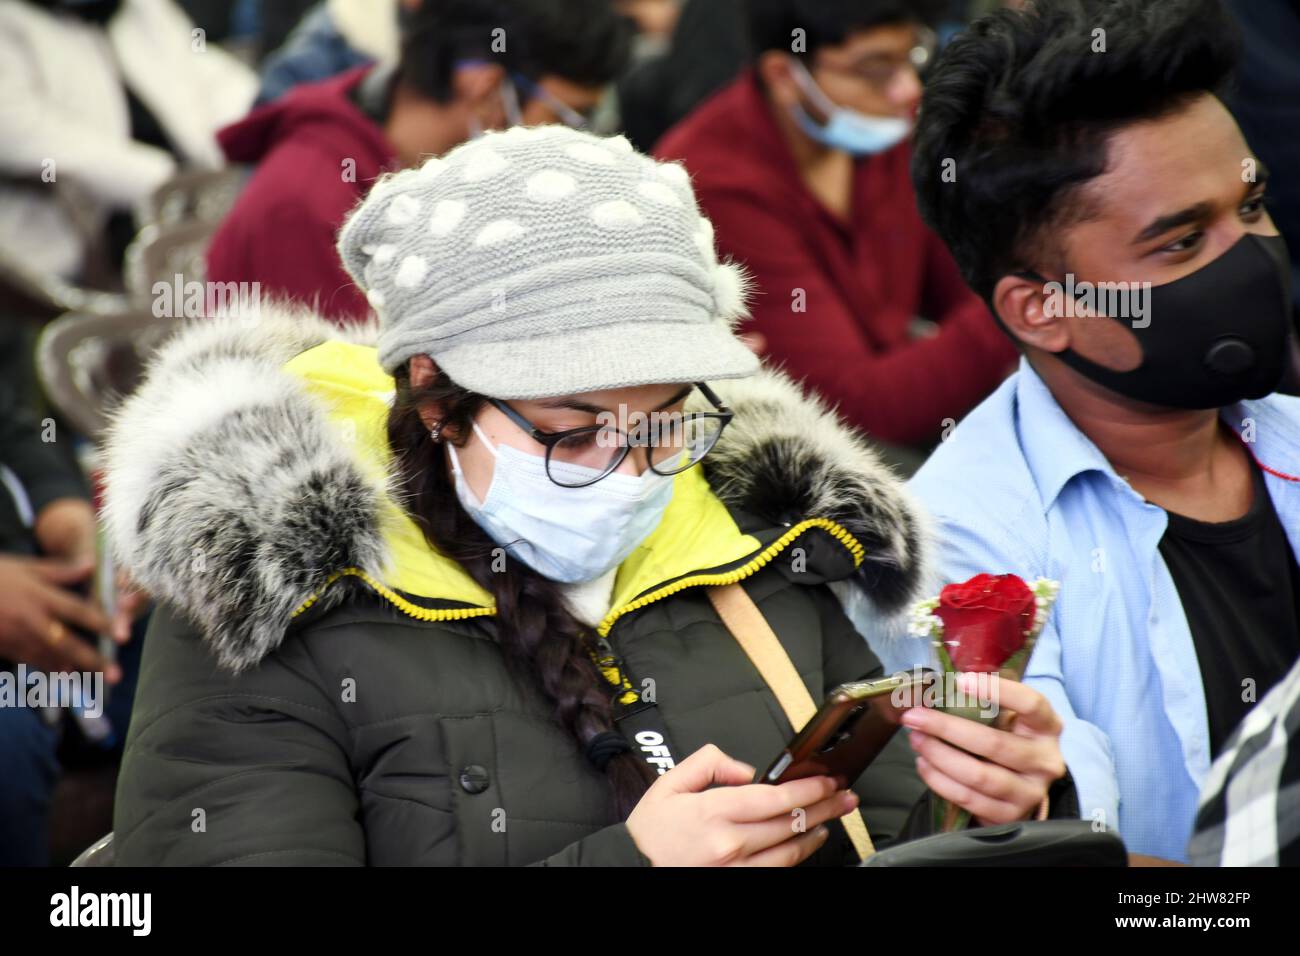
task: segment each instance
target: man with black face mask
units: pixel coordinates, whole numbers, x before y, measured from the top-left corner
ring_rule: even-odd
[[[956,39],[937,65],[922,104],[912,171],[923,215],[947,243],[964,274],[1023,352],[1019,372],[953,430],[912,484],[939,521],[942,579],[959,582],[980,571],[1059,579],[1061,598],[1029,665],[1026,681],[1046,695],[1066,722],[1061,747],[1078,788],[1084,816],[1119,832],[1133,853],[1183,861],[1199,794],[1211,763],[1236,725],[1300,655],[1300,400],[1277,395],[1295,355],[1285,247],[1263,206],[1265,171],[1216,94],[1236,63],[1236,32],[1216,0],[1038,0],[1029,10],[998,12]],[[937,773],[964,756],[928,741]],[[893,664],[909,654],[899,642]]]

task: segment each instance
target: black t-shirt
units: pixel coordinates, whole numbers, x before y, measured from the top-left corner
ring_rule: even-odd
[[[1202,522],[1170,512],[1168,526],[1159,546],[1177,588],[1191,631],[1205,691],[1212,756],[1217,755],[1234,729],[1258,700],[1288,672],[1300,655],[1300,570],[1265,484],[1262,471],[1252,464],[1254,494],[1250,511],[1239,519],[1221,523]],[[1255,680],[1253,697],[1244,701],[1247,678]]]

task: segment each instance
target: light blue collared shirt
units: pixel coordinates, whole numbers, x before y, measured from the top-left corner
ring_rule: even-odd
[[[1118,830],[1131,852],[1184,861],[1200,794],[1211,763],[1204,691],[1190,629],[1172,577],[1157,547],[1168,524],[1165,510],[1147,502],[1120,477],[1098,449],[1068,418],[1037,374],[1022,360],[1019,371],[960,423],[911,482],[911,488],[936,521],[938,571],[943,582],[961,582],[978,573],[1016,573],[1028,581],[1041,576],[1061,582],[1057,604],[1029,662],[1025,682],[1045,695],[1064,720],[1061,749],[1078,789],[1082,816]],[[1276,395],[1224,409],[1222,415],[1265,469],[1265,483],[1294,552],[1300,543],[1300,446],[1300,399]],[[924,660],[916,641],[890,640],[877,649],[891,671]]]

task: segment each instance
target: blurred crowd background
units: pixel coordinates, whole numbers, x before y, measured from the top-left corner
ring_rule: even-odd
[[[0,0],[0,481],[0,591],[74,603],[65,616],[91,633],[129,629],[133,608],[98,558],[94,524],[95,446],[114,403],[136,383],[148,354],[180,319],[201,318],[248,291],[306,302],[340,324],[365,320],[370,304],[344,273],[333,250],[337,226],[378,176],[448,150],[481,130],[517,124],[559,123],[627,137],[641,150],[685,162],[723,254],[743,262],[755,281],[754,315],[744,328],[753,347],[815,388],[875,439],[901,471],[913,472],[949,426],[991,392],[1013,367],[1015,352],[915,211],[906,134],[921,97],[927,67],[950,39],[997,0]],[[21,819],[57,779],[50,830],[0,850],[63,863],[109,828],[113,776],[126,722],[134,642],[125,644],[112,673],[121,677],[106,715],[21,730],[0,723],[0,774],[24,761],[24,735],[59,735],[58,762],[44,760],[28,791],[7,789],[0,818]],[[1300,253],[1300,6],[1293,0],[1225,0],[1245,32],[1246,56],[1230,106],[1272,177],[1270,211],[1295,256]],[[22,570],[14,556],[84,560],[84,570],[58,578]],[[882,120],[867,127],[837,121],[845,109]],[[824,168],[816,145],[831,145],[844,168]],[[48,514],[45,505],[71,500],[83,505]]]

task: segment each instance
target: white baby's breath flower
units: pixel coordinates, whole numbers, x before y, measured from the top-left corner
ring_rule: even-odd
[[[1036,637],[1043,629],[1050,615],[1051,608],[1055,601],[1059,592],[1060,586],[1059,582],[1053,580],[1039,577],[1030,587],[1035,596],[1035,618],[1030,630],[1030,636]]]
[[[908,633],[919,638],[928,638],[940,635],[942,631],[942,621],[933,613],[940,603],[937,598],[920,601],[913,605],[909,615]]]

